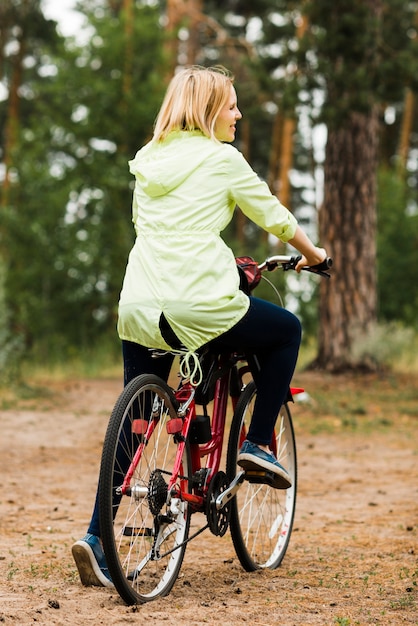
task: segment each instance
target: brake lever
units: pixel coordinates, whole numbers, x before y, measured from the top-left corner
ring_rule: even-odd
[[[321,270],[314,269],[314,266],[305,266],[307,267],[303,267],[302,270],[305,271],[324,277],[329,278],[331,278],[331,275],[328,273]]]
[[[279,262],[275,261],[266,260],[265,265],[267,269],[267,271],[274,271],[277,267]]]
[[[282,263],[283,272],[284,271],[294,270],[295,269],[297,264],[300,260],[302,257],[301,255],[297,255],[299,256],[291,257],[289,261]]]

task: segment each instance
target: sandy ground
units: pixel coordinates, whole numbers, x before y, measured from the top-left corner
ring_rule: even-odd
[[[85,533],[96,485],[100,453],[109,412],[121,388],[118,380],[56,382],[45,396],[15,404],[4,400],[0,411],[0,623],[24,626],[35,623],[72,626],[182,623],[190,625],[315,625],[418,624],[418,453],[417,412],[400,410],[391,425],[371,430],[331,427],[315,430],[315,403],[295,405],[294,412],[298,443],[299,483],[296,521],[288,552],[279,570],[246,574],[238,562],[228,533],[222,538],[216,538],[207,531],[189,545],[180,576],[169,597],[137,607],[127,607],[113,590],[81,587],[71,555],[71,544]],[[298,384],[314,387],[314,375],[304,374]],[[366,411],[378,414],[382,407],[370,406]],[[360,382],[350,384],[353,399]],[[312,427],[307,426],[306,414],[310,414]],[[346,391],[345,380],[340,380],[341,389]],[[411,399],[417,405],[417,392]]]

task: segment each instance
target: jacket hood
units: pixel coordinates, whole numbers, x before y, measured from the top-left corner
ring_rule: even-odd
[[[207,150],[202,149],[202,141],[207,146],[207,142],[213,142],[200,131],[172,131],[164,141],[160,142],[152,141],[139,150],[133,160],[129,161],[130,172],[135,176],[136,182],[148,196],[153,197],[163,196],[176,188],[184,182],[194,170],[198,168],[208,156]]]

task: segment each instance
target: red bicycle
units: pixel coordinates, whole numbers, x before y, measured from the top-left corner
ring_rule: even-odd
[[[268,472],[245,472],[235,463],[251,419],[257,390],[249,374],[251,367],[240,352],[216,354],[203,350],[197,354],[202,381],[196,386],[193,372],[184,372],[185,354],[180,356],[180,381],[176,391],[156,375],[144,374],[132,380],[124,389],[116,403],[109,421],[102,454],[99,485],[99,505],[102,540],[110,575],[117,591],[127,604],[143,603],[169,594],[178,576],[188,542],[208,528],[215,536],[223,536],[229,528],[236,553],[243,567],[248,571],[264,568],[275,569],[281,564],[289,544],[295,511],[297,484],[296,447],[289,402],[283,405],[278,416],[271,449],[290,475],[293,485],[285,491],[272,488],[272,478]],[[258,284],[260,272],[280,267],[284,270],[294,269],[300,257],[272,256],[259,266],[247,258],[242,276],[252,274],[252,288]],[[225,471],[220,470],[229,399],[232,403],[233,414],[228,437]],[[190,516],[203,513],[204,524],[190,536]],[[327,259],[322,265],[303,269],[327,276],[332,260]],[[304,389],[290,388],[289,401]]]

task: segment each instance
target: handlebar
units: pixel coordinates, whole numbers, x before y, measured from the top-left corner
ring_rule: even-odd
[[[275,255],[266,259],[266,260],[257,266],[260,271],[273,271],[281,264],[283,271],[288,271],[292,269],[294,270],[302,257],[300,256]],[[333,264],[332,258],[328,257],[322,262],[313,266],[304,266],[301,270],[310,272],[323,277],[329,278],[332,276],[326,271],[331,268]]]

